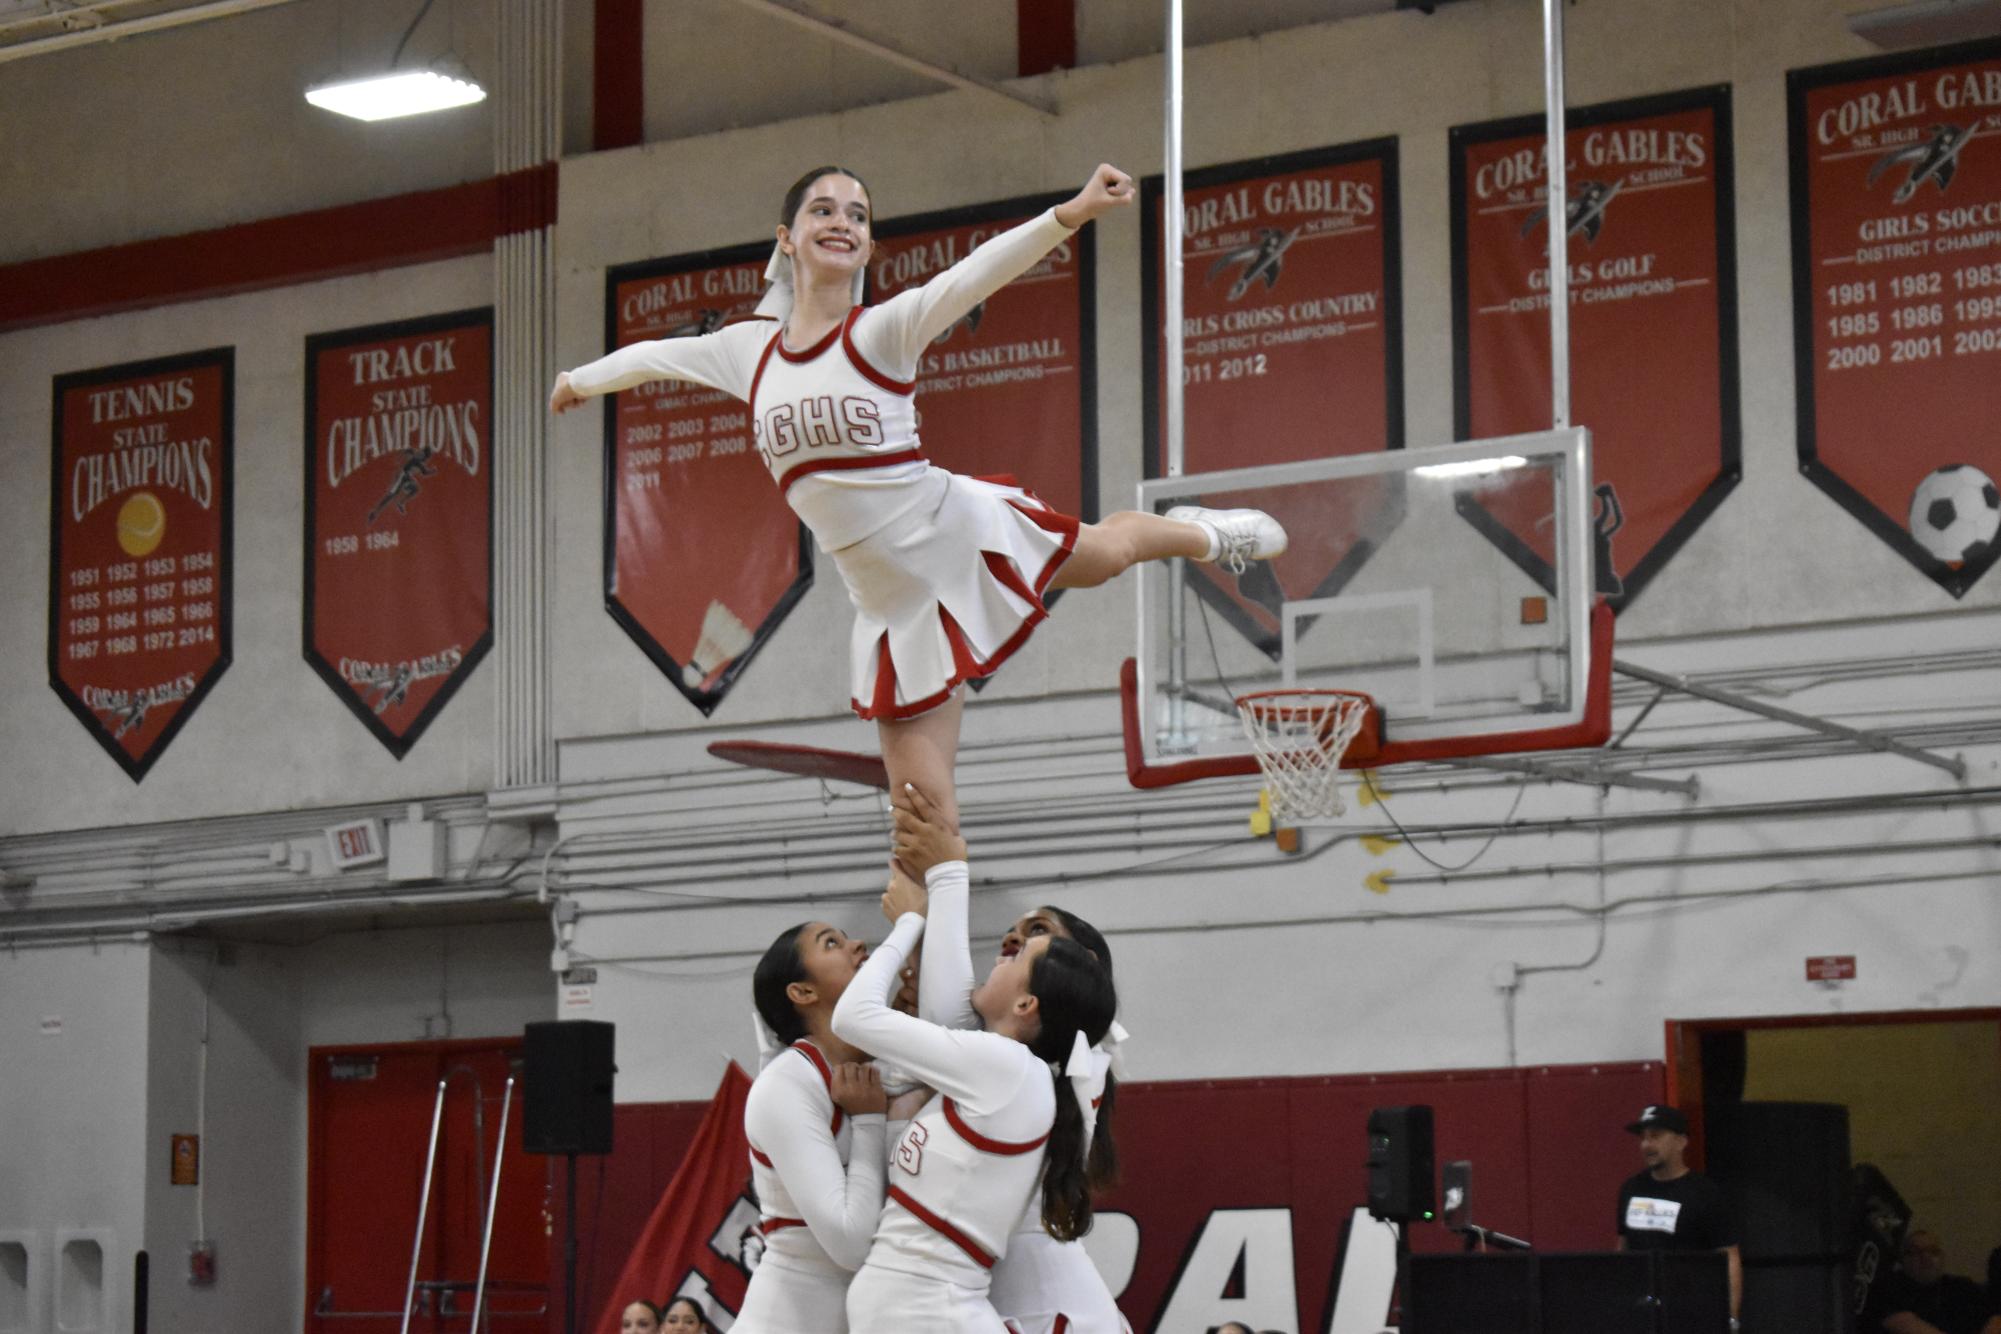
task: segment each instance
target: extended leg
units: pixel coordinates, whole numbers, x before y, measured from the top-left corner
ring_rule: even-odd
[[[923,791],[955,832],[959,822],[954,773],[964,701],[964,691],[955,691],[943,705],[905,720],[878,720],[878,730],[893,797],[908,783]]]
[[[1198,525],[1138,511],[1124,511],[1112,514],[1095,524],[1081,524],[1075,549],[1051,583],[1054,588],[1081,588],[1099,586],[1140,561],[1178,557],[1203,560],[1211,551],[1210,535]]]

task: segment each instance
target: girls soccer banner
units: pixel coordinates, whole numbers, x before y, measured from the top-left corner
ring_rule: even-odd
[[[1576,110],[1569,114],[1566,145],[1572,420],[1592,431],[1597,589],[1618,610],[1637,596],[1741,478],[1730,92],[1720,86]],[[1455,397],[1455,434],[1462,440],[1546,430],[1551,426],[1546,133],[1541,115],[1453,128],[1450,135]],[[1545,499],[1504,482],[1461,493],[1458,512],[1527,573],[1554,592],[1552,533]]]
[[[1184,472],[1191,474],[1404,447],[1397,143],[1380,140],[1211,167],[1184,175],[1183,313]],[[1186,566],[1191,586],[1247,637],[1277,656],[1281,602],[1330,595],[1347,582],[1402,517],[1402,490],[1388,478],[1371,487],[1348,487],[1353,512],[1291,522],[1288,553],[1237,580],[1210,564]],[[1148,478],[1165,474],[1164,177],[1142,182],[1145,470]]]
[[[1956,599],[2001,558],[2001,443],[1992,426],[2001,411],[2001,43],[1991,42],[1803,70],[1788,74],[1798,443],[1802,472],[1887,544]]]
[[[1096,518],[1094,229],[1086,227],[942,333],[920,363],[916,381],[924,452],[937,466],[968,476],[1011,475],[1058,510],[1089,520]],[[876,230],[876,251],[870,267],[869,300],[875,305],[925,282],[962,259],[985,240],[1031,218],[1068,195],[1015,200],[882,223]]]
[[[381,743],[400,761],[486,653],[491,643],[492,521],[492,311],[480,309],[403,322],[317,334],[306,342],[304,588],[304,658]]]
[[[612,396],[606,407],[604,584],[607,610],[678,690],[707,716],[812,583],[811,536],[786,505],[753,445],[747,405],[726,393],[679,381],[651,381]],[[770,243],[616,267],[607,276],[606,339],[609,351],[636,341],[705,334],[753,312],[763,288]]]
[[[53,381],[48,667],[51,686],[92,736],[135,782],[142,779],[230,663],[230,617],[233,347],[61,375]]]

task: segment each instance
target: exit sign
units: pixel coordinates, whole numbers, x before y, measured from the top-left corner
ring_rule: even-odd
[[[332,827],[326,831],[332,865],[341,869],[384,862],[386,854],[382,830],[379,820],[366,819]]]
[[[1815,982],[1827,982],[1851,980],[1856,977],[1856,956],[1819,956],[1806,958],[1806,979]]]

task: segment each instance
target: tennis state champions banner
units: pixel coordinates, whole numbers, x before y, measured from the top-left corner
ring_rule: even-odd
[[[1183,302],[1184,471],[1187,475],[1404,447],[1398,146],[1392,138],[1206,168],[1184,175]],[[1278,609],[1283,601],[1331,595],[1348,581],[1402,517],[1399,479],[1342,488],[1352,512],[1291,517],[1289,550],[1237,579],[1210,563],[1185,566],[1190,585],[1244,635],[1276,656],[1280,640]],[[1142,182],[1145,470],[1149,478],[1165,474],[1164,177]]]
[[[1725,86],[1573,110],[1566,129],[1567,213],[1572,421],[1592,431],[1596,588],[1617,610],[1637,596],[1741,478],[1730,92]],[[1546,131],[1541,115],[1453,128],[1450,134],[1456,437],[1463,440],[1547,430],[1551,424]],[[1461,493],[1458,512],[1532,577],[1554,592],[1548,491],[1502,484]]]
[[[606,407],[604,584],[607,610],[677,689],[706,716],[714,710],[761,646],[812,584],[811,538],[774,485],[753,444],[747,405],[726,393],[679,381],[650,381],[612,396]],[[606,342],[611,350],[639,341],[705,334],[753,311],[760,296],[771,244],[765,243],[617,267],[607,275]]]
[[[233,348],[224,348],[58,376],[53,383],[48,667],[51,685],[84,727],[133,780],[140,782],[230,663],[232,503]]]
[[[918,365],[916,397],[924,453],[936,466],[967,476],[1011,475],[1057,510],[1089,520],[1096,518],[1094,229],[1087,226],[939,335]],[[932,279],[990,237],[1028,220],[1067,195],[1015,200],[885,222],[876,226],[876,250],[870,266],[869,301],[875,305]]]
[[[492,313],[479,309],[403,322],[317,334],[307,339],[305,404],[304,657],[342,702],[395,757],[404,757],[491,645],[492,509]]]
[[[1993,42],[1791,72],[1788,77],[1799,459],[1805,474],[1887,544],[1954,597],[1962,596],[2001,556],[2001,439],[1994,427],[2001,414],[2001,44]]]

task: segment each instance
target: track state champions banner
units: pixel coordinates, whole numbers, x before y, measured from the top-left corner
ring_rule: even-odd
[[[306,342],[304,588],[304,658],[390,753],[402,759],[491,645],[492,517],[492,312],[484,309],[314,335]]]
[[[233,348],[224,348],[58,376],[53,382],[48,666],[51,685],[93,737],[134,781],[140,781],[231,662]]]
[[[1638,595],[1741,478],[1730,92],[1712,87],[1572,111],[1566,133],[1572,420],[1592,431],[1596,589],[1618,610]],[[1467,440],[1547,430],[1551,427],[1547,139],[1540,115],[1454,128],[1450,135],[1456,437]],[[1502,483],[1460,493],[1459,513],[1527,573],[1554,592],[1551,518],[1544,491]]]
[[[762,1248],[758,1208],[751,1189],[748,1139],[744,1127],[744,1107],[752,1080],[732,1061],[680,1165],[651,1214],[640,1237],[623,1265],[609,1301],[590,1327],[598,1334],[618,1334],[623,1306],[641,1297],[664,1307],[678,1296],[694,1297],[716,1327],[727,1332],[741,1307],[751,1271]]]
[[[1798,450],[1803,473],[1939,587],[1959,598],[2001,557],[2001,438],[1994,425],[2001,416],[2001,41],[1790,72],[1788,77]]]
[[[1187,475],[1404,447],[1397,143],[1383,139],[1207,168],[1184,177],[1183,302],[1184,471]],[[1402,493],[1393,479],[1344,489],[1354,511],[1305,522],[1292,510],[1288,553],[1236,579],[1214,565],[1190,562],[1184,569],[1191,586],[1245,636],[1277,656],[1281,602],[1330,595],[1349,581],[1402,516]],[[1148,177],[1142,183],[1145,470],[1149,478],[1166,474],[1165,402],[1164,177]]]
[[[607,610],[662,673],[704,715],[712,713],[756,653],[812,584],[811,536],[785,503],[754,447],[747,405],[728,394],[678,380],[650,381],[609,397],[605,411],[605,596]],[[607,273],[606,340],[609,351],[639,341],[708,334],[753,311],[765,285],[762,274],[772,246],[766,243],[617,267]]]
[[[1094,229],[1086,227],[944,331],[921,360],[916,378],[920,436],[926,456],[938,466],[965,476],[1011,475],[1053,507],[1086,520],[1096,519]],[[870,270],[869,301],[875,305],[923,284],[967,256],[976,246],[1069,196],[1021,199],[880,223]]]

